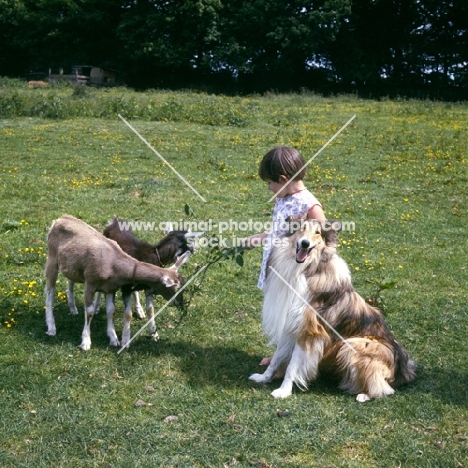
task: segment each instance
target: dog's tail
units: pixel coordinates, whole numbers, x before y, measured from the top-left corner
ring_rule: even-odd
[[[415,361],[411,360],[408,354],[399,342],[395,341],[394,354],[395,352],[395,360],[394,381],[392,386],[395,388],[401,385],[407,384],[412,381],[416,378],[416,371],[417,365]]]

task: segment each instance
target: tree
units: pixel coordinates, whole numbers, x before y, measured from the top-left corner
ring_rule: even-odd
[[[135,2],[131,1],[124,6],[125,11],[118,29],[118,35],[124,46],[129,65],[134,71],[136,84],[144,84],[157,76],[159,84],[180,82],[184,75],[188,80],[195,75],[202,75],[211,72],[211,49],[218,39],[219,35],[218,23],[219,11],[222,7],[220,0],[144,0]]]
[[[411,74],[410,35],[415,26],[417,19],[417,0],[354,0],[352,8],[352,13],[346,20],[343,27],[339,32],[337,41],[333,43],[329,54],[338,80],[348,85],[365,86],[379,86],[386,82],[402,82]]]
[[[468,3],[464,0],[422,0],[418,2],[419,10],[419,24],[415,31],[418,46],[419,58],[417,62],[420,74],[425,84],[440,86],[467,85],[466,67],[468,63]]]
[[[0,36],[3,68],[2,73],[25,73],[30,69],[46,71],[49,67],[65,67],[84,62],[98,65],[116,63],[119,47],[115,33],[116,27],[120,19],[121,9],[119,3],[112,0],[1,0],[4,8],[0,8]]]
[[[241,80],[265,81],[268,86],[281,88],[288,87],[306,86],[308,71],[322,67],[324,46],[334,40],[344,17],[349,14],[351,0],[326,0],[304,1],[294,0],[287,2],[280,0],[226,0],[224,4],[223,17],[222,36],[215,55],[218,60],[218,67],[224,67]]]
[[[7,75],[14,75],[19,74],[24,71],[25,64],[29,62],[30,59],[27,46],[27,38],[24,37],[24,26],[27,20],[28,11],[22,0],[0,0],[0,74]]]
[[[97,65],[125,69],[129,84],[141,87],[221,85],[226,90],[230,84],[247,91],[263,91],[267,89],[294,90],[304,87],[320,90],[335,85],[344,90],[365,89],[378,94],[402,92],[412,89],[462,89],[468,85],[468,2],[464,0],[304,0],[147,0],[0,0],[0,74],[14,75],[23,74],[32,69],[38,71],[81,64]]]

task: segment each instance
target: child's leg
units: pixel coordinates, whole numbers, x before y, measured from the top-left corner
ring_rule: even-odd
[[[261,360],[259,364],[261,366],[268,366],[271,362],[272,357],[270,356],[268,357],[266,357]]]

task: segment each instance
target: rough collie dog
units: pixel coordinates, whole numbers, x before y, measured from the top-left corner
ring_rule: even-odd
[[[367,303],[353,288],[347,263],[336,253],[336,232],[329,228],[336,223],[305,220],[290,221],[290,231],[273,249],[269,259],[263,310],[263,330],[276,346],[276,350],[266,371],[262,374],[253,374],[249,378],[259,383],[270,382],[278,371],[285,372],[284,379],[280,387],[271,393],[274,398],[285,398],[292,394],[293,383],[306,390],[308,382],[316,378],[319,371],[333,376],[339,380],[339,388],[351,394],[357,394],[357,401],[362,402],[392,394],[398,386],[412,381],[415,377],[416,365],[390,331],[381,312]]]

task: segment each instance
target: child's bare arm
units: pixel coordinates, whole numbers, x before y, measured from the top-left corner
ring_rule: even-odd
[[[251,249],[255,247],[260,246],[262,245],[262,241],[268,236],[269,231],[265,231],[265,232],[255,234],[243,239],[240,241],[240,245],[247,249]]]
[[[326,217],[322,208],[320,205],[314,205],[307,213],[307,218],[310,219],[315,219],[321,222],[326,221]]]

